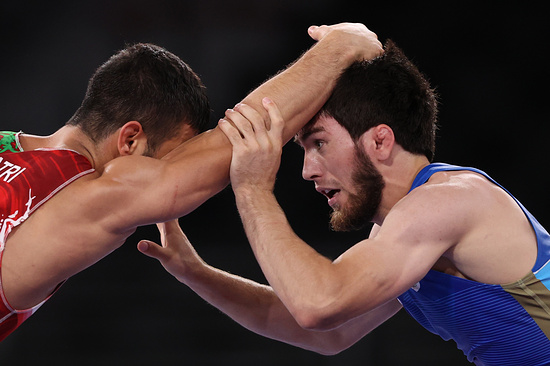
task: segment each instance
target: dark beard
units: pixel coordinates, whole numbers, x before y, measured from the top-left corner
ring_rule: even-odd
[[[382,194],[385,184],[382,176],[374,166],[371,161],[362,148],[357,145],[355,151],[357,164],[352,175],[352,179],[357,188],[357,194],[350,194],[348,201],[344,206],[339,209],[332,212],[330,221],[331,227],[334,231],[347,231],[360,230],[372,221],[378,210],[382,198]]]

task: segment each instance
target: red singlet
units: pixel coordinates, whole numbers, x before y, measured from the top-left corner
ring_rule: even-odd
[[[69,150],[59,150],[43,149],[28,151],[23,151],[19,143],[18,137],[20,133],[6,132],[0,132],[0,298],[0,342],[24,321],[34,313],[46,300],[32,308],[23,310],[13,309],[9,304],[4,295],[1,278],[1,269],[3,252],[7,238],[12,229],[26,220],[37,208],[62,189],[75,180],[94,171],[89,161],[83,156],[76,152]]]

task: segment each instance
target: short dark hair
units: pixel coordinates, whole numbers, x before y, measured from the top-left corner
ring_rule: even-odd
[[[417,68],[392,41],[388,40],[385,44],[385,53],[376,59],[369,61],[356,62],[344,71],[337,82],[332,94],[319,113],[331,116],[347,129],[353,139],[357,140],[362,134],[371,128],[381,124],[388,124],[394,132],[396,142],[408,151],[417,154],[423,154],[432,162],[435,151],[435,138],[437,127],[438,102],[436,93],[426,78]]]
[[[89,81],[87,91],[80,107],[66,124],[78,126],[96,143],[113,133],[127,122],[134,120],[140,122],[147,137],[148,149],[153,152],[165,141],[174,137],[174,133],[179,132],[183,123],[188,123],[197,133],[206,130],[209,120],[210,108],[206,93],[206,89],[199,78],[188,65],[175,55],[156,45],[144,43],[137,43],[121,50],[99,67]]]

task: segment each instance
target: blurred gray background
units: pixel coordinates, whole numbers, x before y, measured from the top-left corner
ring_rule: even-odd
[[[487,2],[407,2],[307,1],[136,0],[98,1],[0,2],[0,27],[3,41],[0,62],[0,97],[1,129],[47,135],[64,124],[80,104],[89,77],[102,62],[128,42],[152,42],[167,48],[192,66],[206,84],[213,109],[212,124],[256,86],[290,62],[312,45],[306,31],[310,24],[330,24],[344,21],[363,22],[383,40],[391,37],[429,78],[440,94],[441,108],[436,161],[475,166],[484,170],[510,190],[546,227],[550,226],[548,207],[548,100],[548,21],[542,10],[526,2],[497,1]],[[0,365],[351,365],[468,365],[452,341],[447,343],[420,328],[404,311],[343,353],[328,358],[255,335],[227,318],[165,272],[157,262],[138,253],[135,246],[141,238],[159,239],[155,227],[139,229],[120,250],[73,278],[27,322],[0,344]],[[235,208],[230,187],[179,221],[204,260],[227,271],[265,282],[248,245]],[[276,193],[297,233],[320,252],[333,258],[367,235],[367,231],[345,234],[329,232],[327,222],[329,209],[326,202],[300,174],[302,159],[299,147],[290,144],[285,148]]]

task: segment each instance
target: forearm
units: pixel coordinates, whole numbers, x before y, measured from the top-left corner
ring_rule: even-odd
[[[164,195],[168,192],[172,195],[174,204],[169,210],[169,215],[161,221],[165,221],[187,215],[207,200],[225,188],[229,183],[229,167],[231,160],[231,146],[228,142],[226,136],[217,127],[199,135],[181,145],[163,158],[164,168],[162,172],[162,182],[165,186],[157,186],[159,193]]]
[[[237,205],[251,246],[266,278],[277,294],[301,326],[308,328],[313,327],[311,318],[317,317],[319,312],[331,312],[342,288],[339,280],[334,270],[334,265],[331,260],[322,256],[298,237],[291,228],[273,193],[245,187],[235,192]]]
[[[397,302],[364,315],[336,329],[325,332],[312,331],[301,328],[277,296],[271,287],[222,271],[203,263],[200,270],[196,270],[195,273],[179,280],[188,286],[203,299],[227,315],[242,326],[262,336],[315,352],[328,355],[336,354],[352,345],[397,312],[401,308]]]
[[[355,39],[340,31],[334,31],[329,33],[283,71],[266,81],[244,98],[241,102],[252,107],[267,118],[267,113],[262,105],[262,99],[267,96],[277,105],[285,121],[284,139],[286,141],[293,137],[300,128],[311,119],[327,100],[339,76],[343,70],[356,60],[373,57],[370,53],[375,52],[363,44],[358,44]],[[213,143],[227,145],[229,152],[231,146],[217,127],[206,134],[202,134],[186,143],[169,155],[170,159],[177,160],[178,156],[190,150],[202,151],[213,147]]]
[[[286,329],[293,326],[288,321],[295,322],[290,315],[285,317],[286,310],[270,287],[259,283],[224,271],[203,263],[200,267],[196,266],[192,271],[188,271],[185,277],[178,278],[178,280],[186,285],[202,298],[244,327],[256,333],[269,338],[291,343],[285,338]]]
[[[327,100],[341,72],[355,60],[374,58],[382,52],[381,46],[374,34],[361,25],[342,24],[331,28],[320,40],[292,65],[254,90],[242,102],[250,106],[267,118],[267,113],[262,104],[262,99],[267,96],[278,106],[285,121],[283,140],[288,141],[308,122]],[[231,158],[231,145],[218,127],[206,133],[200,135],[184,144],[166,157],[175,172],[175,183],[182,173],[197,172],[198,176],[191,182],[191,186],[187,187],[188,180],[184,177],[180,187],[185,188],[184,194],[187,196],[191,194],[194,199],[185,198],[177,202],[182,202],[175,217],[185,215],[226,186],[229,181],[229,166]]]
[[[246,97],[242,102],[253,107],[267,118],[267,113],[261,104],[262,98],[269,97],[278,106],[285,121],[285,127],[283,137],[285,142],[292,138],[317,112],[328,99],[337,80],[342,71],[354,61],[363,57],[362,50],[348,42],[350,39],[344,38],[342,33],[336,32],[331,32],[317,43],[295,62],[286,69],[263,84]],[[348,44],[349,48],[342,45]]]

